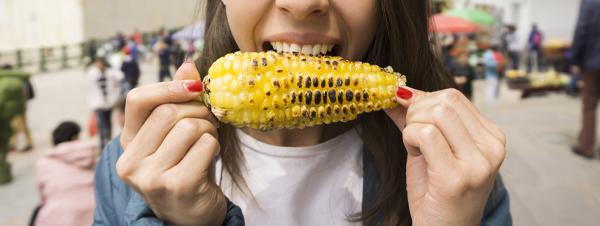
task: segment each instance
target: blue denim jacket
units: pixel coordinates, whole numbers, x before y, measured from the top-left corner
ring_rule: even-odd
[[[96,165],[95,184],[95,192],[97,204],[94,215],[94,226],[99,226],[104,225],[109,226],[124,225],[131,226],[140,225],[157,226],[166,224],[156,217],[154,213],[141,197],[119,178],[116,171],[116,162],[123,152],[122,148],[119,141],[120,136],[113,140],[105,147],[100,160]],[[499,226],[512,225],[512,219],[509,209],[509,196],[504,186],[500,177],[498,177],[498,189],[496,195],[490,195],[486,204],[482,220],[480,225],[485,226]],[[363,156],[364,183],[363,192],[363,209],[368,208],[377,201],[380,184],[380,178],[370,152],[365,150]],[[241,209],[227,199],[227,212],[225,220],[223,226],[240,226],[245,224]],[[376,225],[376,221],[370,225]]]

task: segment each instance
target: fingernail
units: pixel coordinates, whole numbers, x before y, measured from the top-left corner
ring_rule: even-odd
[[[221,127],[222,126],[222,122],[219,121],[219,127]]]
[[[203,83],[200,81],[195,81],[193,82],[189,82],[184,84],[184,87],[190,92],[201,92],[203,89]]]
[[[195,63],[192,61],[187,61],[182,64],[185,64],[190,63],[194,65],[195,67]]]
[[[402,87],[398,87],[397,91],[396,92],[396,96],[402,99],[409,100],[413,97],[413,92],[409,90]]]

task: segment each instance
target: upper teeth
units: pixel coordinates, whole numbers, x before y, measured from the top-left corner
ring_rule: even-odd
[[[270,43],[273,47],[273,49],[277,52],[296,52],[308,55],[309,54],[318,55],[316,54],[322,53],[320,54],[325,54],[333,49],[334,45],[322,44],[307,45],[291,44],[279,42],[270,42]]]

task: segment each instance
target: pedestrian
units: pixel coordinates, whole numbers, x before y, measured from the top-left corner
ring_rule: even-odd
[[[138,28],[135,28],[134,32],[131,34],[131,38],[132,38],[136,46],[137,45],[142,45],[143,37],[141,33]]]
[[[470,100],[472,99],[472,82],[475,78],[475,74],[474,70],[469,63],[469,59],[470,53],[468,52],[462,52],[457,56],[457,60],[455,64],[452,68],[452,72],[451,73],[454,77],[455,81],[459,86],[461,88],[461,92]]]
[[[165,77],[168,77],[171,81],[172,79],[170,69],[171,55],[169,46],[162,40],[156,43],[157,47],[157,54],[159,58],[159,82],[162,82]]]
[[[96,149],[95,145],[85,142],[79,140],[80,127],[75,122],[63,122],[54,130],[52,135],[54,146],[50,149],[45,151],[42,156],[36,163],[35,167],[37,187],[40,195],[40,208],[35,217],[35,225],[57,225],[70,226],[91,225],[93,222],[93,212],[96,204],[94,196],[94,170],[96,155]]]
[[[534,65],[537,71],[541,70],[542,60],[543,54],[542,49],[543,35],[541,31],[539,31],[536,24],[532,24],[532,29],[529,36],[528,41],[529,50],[528,65],[527,72],[532,72]]]
[[[117,50],[121,49],[126,45],[126,41],[125,37],[121,31],[118,31],[116,35],[112,38],[111,42],[113,46],[113,48],[116,48]]]
[[[186,53],[182,48],[181,45],[180,41],[175,41],[173,46],[171,48],[171,62],[173,62],[173,67],[174,65],[175,69],[179,68],[183,63],[185,61]]]
[[[471,102],[455,89],[453,78],[430,49],[429,32],[430,1],[400,0],[364,0],[346,4],[344,0],[310,1],[278,1],[208,0],[203,11],[207,12],[204,50],[196,64],[184,63],[175,74],[175,81],[150,84],[131,91],[126,106],[126,121],[122,134],[105,148],[96,170],[97,205],[95,215],[95,225],[139,224],[144,225],[412,225],[506,225],[511,225],[508,195],[497,173],[505,154],[503,132],[478,112]],[[384,67],[391,66],[395,71],[407,75],[408,85],[431,93],[407,87],[397,88],[394,93],[399,106],[393,109],[366,113],[350,123],[333,123],[298,129],[279,129],[266,132],[219,123],[204,104],[189,101],[199,96],[203,87],[200,75],[206,76],[211,65],[221,57],[239,50],[243,52],[274,50],[289,53],[298,51],[316,55],[323,52]],[[277,78],[275,73],[279,64],[270,65],[272,57],[268,57],[266,72]],[[236,58],[239,63],[230,64],[232,72],[245,63]],[[333,61],[330,70],[342,69],[338,61]],[[298,89],[298,84],[291,84],[290,89]],[[263,70],[262,63],[256,63]]]
[[[494,105],[499,103],[499,95],[498,91],[499,85],[499,78],[498,69],[499,65],[495,53],[497,49],[497,45],[493,45],[484,52],[482,56],[483,64],[485,68],[485,77],[487,86],[486,87],[486,101],[487,105]]]
[[[33,88],[30,81],[29,76],[27,79],[23,78],[23,84],[22,91],[25,98],[25,102],[23,102],[19,109],[23,111],[13,117],[10,123],[13,133],[9,141],[9,150],[12,151],[17,149],[18,137],[19,134],[23,134],[25,139],[25,143],[23,148],[19,151],[29,151],[33,149],[33,144],[29,129],[26,120],[26,101],[32,99],[34,94]],[[7,65],[9,64],[3,66],[2,70],[13,70],[11,65]]]
[[[125,78],[125,80],[127,83],[128,89],[125,91],[128,91],[136,87],[137,87],[139,79],[141,72],[140,73],[139,63],[133,58],[131,53],[132,53],[131,49],[127,46],[125,46],[122,51],[123,51],[125,55],[121,66],[121,70],[124,74]]]
[[[119,70],[110,67],[103,58],[98,58],[95,63],[95,66],[90,69],[88,73],[88,93],[87,97],[88,101],[88,105],[96,114],[100,136],[100,147],[103,148],[112,138],[112,133],[111,116],[114,105],[122,96],[122,89],[121,82],[124,77],[123,73]]]
[[[508,32],[504,39],[506,43],[507,47],[507,52],[509,57],[511,61],[513,71],[514,70],[518,70],[520,65],[519,57],[522,49],[520,44],[519,41],[518,35],[516,32],[516,27],[511,25],[509,25],[508,27],[507,25]]]
[[[571,148],[577,154],[586,158],[594,158],[594,146],[596,134],[596,113],[598,98],[600,91],[600,0],[582,0],[581,2],[578,19],[571,49],[572,64],[576,67],[573,68],[575,72],[581,72],[581,76],[584,85],[581,92],[583,105],[582,118],[582,125],[577,144]]]
[[[7,154],[9,150],[9,141],[14,132],[11,126],[11,122],[16,115],[24,115],[25,111],[25,104],[27,100],[23,91],[24,83],[30,78],[30,73],[20,70],[8,69],[10,66],[4,66],[5,69],[0,70],[0,185],[10,182],[12,180],[11,171],[11,166],[7,161]]]
[[[90,59],[91,60],[87,63],[86,67],[88,67],[95,62],[96,56],[97,56],[97,52],[98,46],[97,48],[95,39],[91,38],[87,44],[87,46],[86,50],[87,54]]]

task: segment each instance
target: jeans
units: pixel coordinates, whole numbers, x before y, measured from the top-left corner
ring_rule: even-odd
[[[542,59],[542,54],[541,50],[537,49],[531,49],[529,53],[528,64],[528,66],[527,71],[530,72],[532,71],[532,68],[534,64],[533,60],[535,59],[537,61],[536,66],[537,64],[537,70],[540,71],[541,71]]]
[[[159,82],[162,82],[165,76],[166,77],[167,77],[172,80],[172,79],[168,64],[167,66],[162,65],[160,66],[159,75]]]
[[[486,92],[486,101],[487,105],[494,105],[499,103],[499,81],[498,77],[490,76],[486,76],[486,81],[487,85]]]
[[[590,155],[594,154],[593,147],[595,142],[596,124],[596,115],[597,103],[600,90],[600,71],[582,69],[582,79],[584,83],[582,90],[583,113],[582,122],[582,126],[581,131],[578,138],[578,146],[583,153]]]
[[[96,114],[98,122],[98,125],[100,137],[100,144],[103,150],[106,145],[112,138],[111,134],[112,130],[112,126],[111,119],[112,109],[105,110],[101,109],[97,109],[99,110],[96,110]]]
[[[513,51],[509,51],[508,54],[511,60],[512,64],[512,69],[514,70],[518,70],[520,64],[519,57],[519,52]]]

